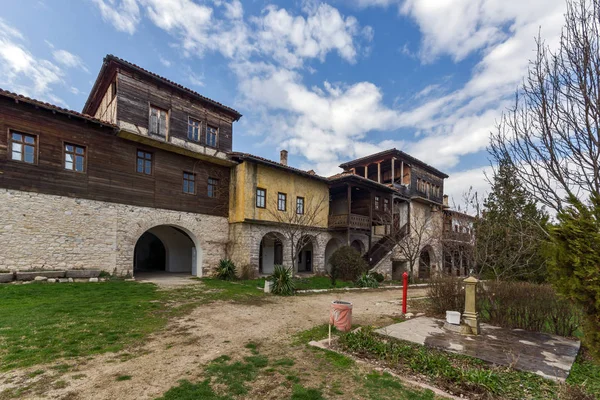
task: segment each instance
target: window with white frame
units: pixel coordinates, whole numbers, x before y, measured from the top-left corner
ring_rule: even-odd
[[[150,110],[149,133],[151,134],[158,135],[166,138],[168,133],[168,111],[154,106],[150,106]]]

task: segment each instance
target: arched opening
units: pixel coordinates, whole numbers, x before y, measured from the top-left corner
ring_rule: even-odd
[[[360,252],[361,255],[364,254],[365,249],[364,248],[364,244],[359,240],[355,240],[351,242],[351,247],[355,248],[356,250]]]
[[[281,234],[274,232],[270,232],[263,236],[259,249],[259,274],[271,274],[274,270],[274,266],[283,264],[283,238]]]
[[[425,248],[421,250],[419,261],[419,270],[418,277],[421,279],[429,279],[431,274],[431,256],[429,248]]]
[[[342,245],[341,241],[335,238],[331,239],[330,239],[326,246],[325,251],[325,266],[328,273],[331,269],[331,265],[329,264],[329,260],[330,258],[336,250],[342,246]]]
[[[134,272],[145,272],[166,271],[166,250],[164,245],[160,239],[155,235],[149,232],[145,232],[139,239],[134,250]]]
[[[201,253],[199,253],[195,242],[187,232],[180,228],[168,225],[160,225],[150,229],[140,236],[135,246],[134,253],[134,273],[141,272],[157,272],[162,271],[172,273],[185,273],[197,276],[201,276]]]
[[[313,244],[314,240],[311,236],[304,236],[299,239],[297,246],[298,252],[296,259],[297,266],[296,271],[302,273],[313,272],[313,262],[314,248]]]

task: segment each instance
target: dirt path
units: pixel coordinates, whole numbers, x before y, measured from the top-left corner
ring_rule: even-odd
[[[288,298],[272,297],[250,304],[218,302],[201,306],[186,316],[172,321],[165,330],[151,336],[144,345],[126,352],[106,354],[77,362],[74,368],[60,378],[64,382],[59,385],[51,381],[35,395],[26,398],[95,399],[150,399],[160,396],[181,379],[196,381],[202,377],[203,366],[220,355],[240,353],[249,341],[258,342],[266,352],[279,352],[284,354],[289,350],[291,337],[295,333],[327,322],[330,302],[339,299],[353,302],[353,322],[357,324],[386,324],[401,311],[399,290],[383,290],[374,292],[352,292],[297,296]],[[30,369],[11,372],[9,378],[0,383],[0,390],[18,385],[27,385],[44,376],[32,378],[27,375],[36,370],[48,370],[48,367],[38,366]],[[410,292],[411,297],[423,297],[426,289],[415,289]],[[131,380],[119,382],[115,379],[122,375],[131,375]]]

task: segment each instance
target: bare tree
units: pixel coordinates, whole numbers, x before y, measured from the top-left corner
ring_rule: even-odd
[[[528,191],[533,194],[538,202],[557,212],[563,210],[567,199],[572,196],[586,202],[590,195],[600,192],[600,0],[576,0],[567,2],[566,22],[557,51],[549,49],[541,39],[537,39],[537,56],[530,64],[529,72],[522,86],[517,92],[515,106],[504,115],[495,132],[491,136],[490,152],[496,161],[506,159],[517,172],[519,178]]]
[[[292,268],[296,268],[296,261],[299,251],[305,246],[311,242],[312,238],[317,238],[324,231],[323,224],[327,223],[327,217],[326,212],[329,199],[325,196],[320,197],[305,197],[302,204],[292,204],[292,208],[286,201],[285,210],[282,211],[277,198],[267,209],[269,214],[279,225],[279,229],[286,240],[290,245],[290,253],[292,264]]]
[[[408,268],[412,278],[414,275],[414,267],[419,263],[422,250],[428,246],[437,247],[441,240],[441,236],[442,226],[436,226],[433,216],[434,212],[430,211],[426,211],[422,213],[410,212],[409,221],[405,226],[402,231],[390,237],[394,240],[396,253],[404,260],[408,263]]]
[[[450,274],[454,274],[455,269],[458,271],[457,275],[463,273],[468,274],[475,264],[474,260],[475,256],[475,245],[474,228],[476,217],[470,215],[459,211],[450,211],[444,211],[444,229],[442,237],[442,245],[444,257],[443,262],[445,271],[447,262],[450,262]]]

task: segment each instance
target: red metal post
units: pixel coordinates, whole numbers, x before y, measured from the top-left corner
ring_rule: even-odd
[[[403,314],[407,314],[407,300],[408,280],[408,273],[405,271],[403,274],[403,291],[402,306],[402,310]]]

